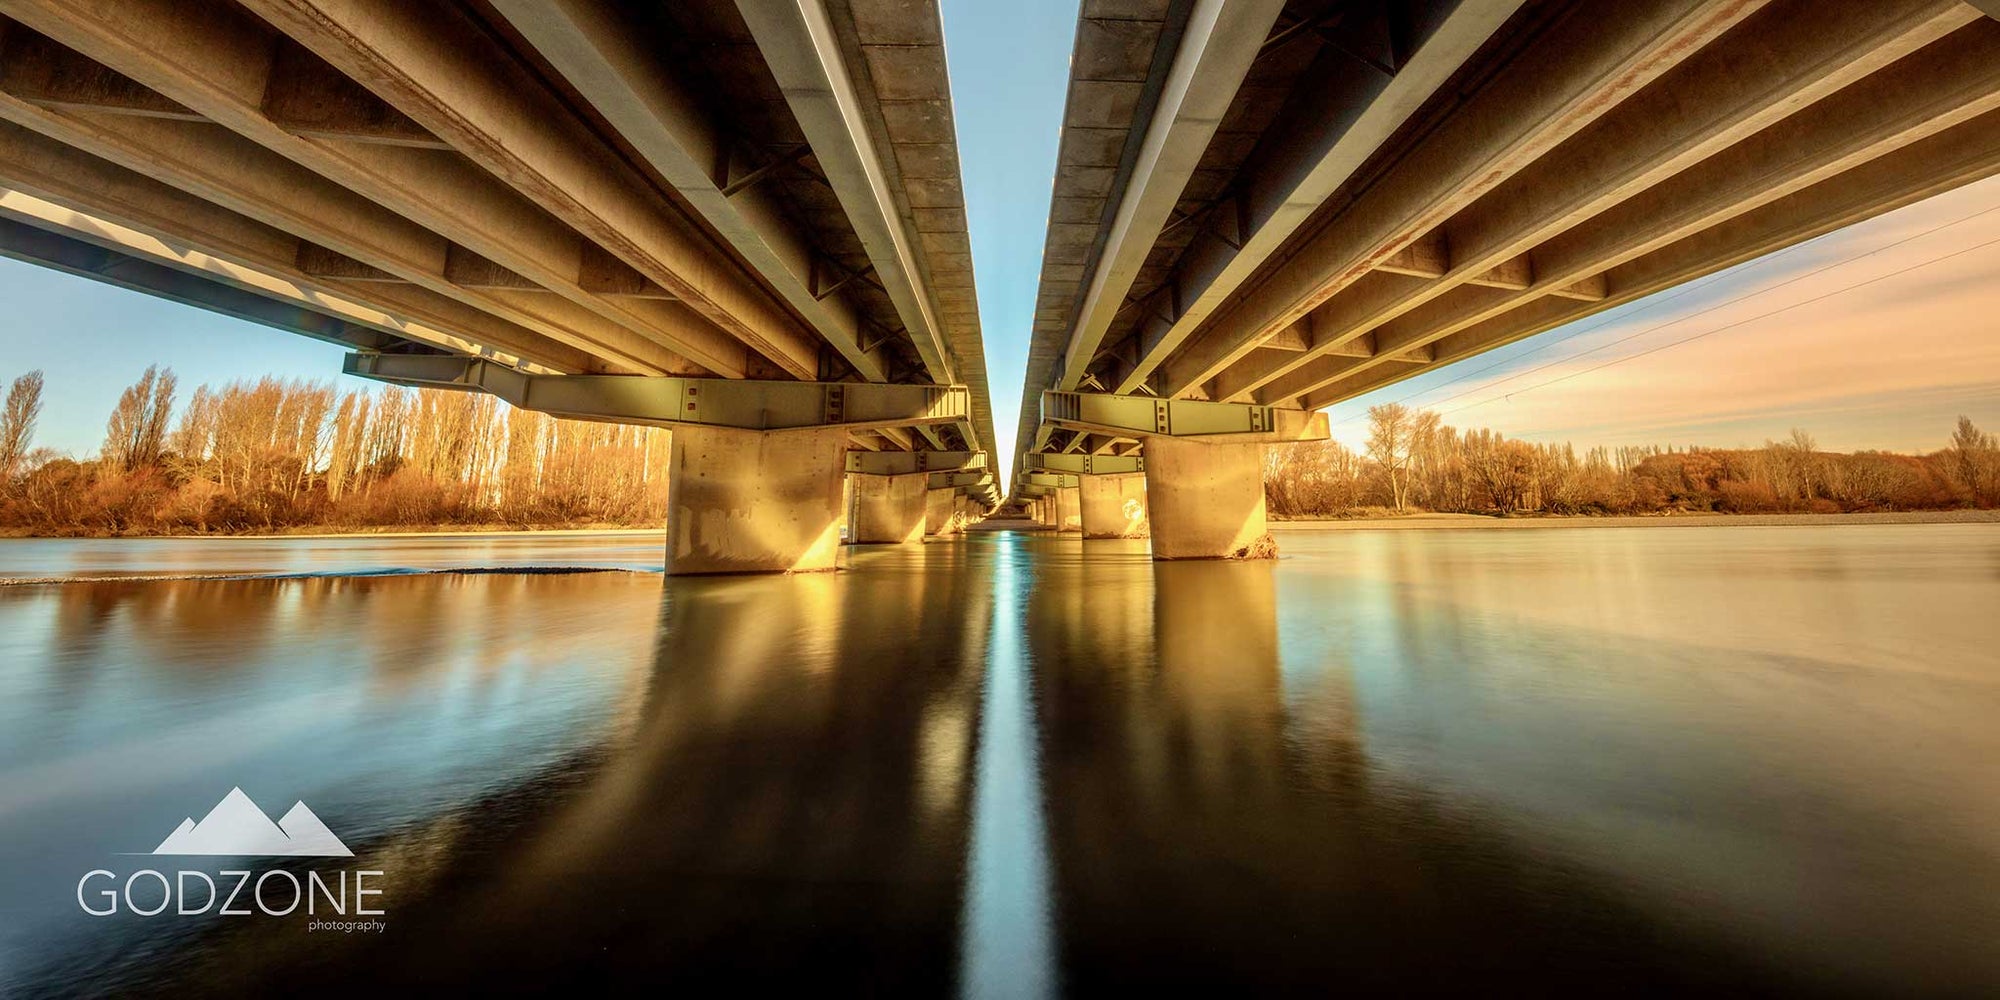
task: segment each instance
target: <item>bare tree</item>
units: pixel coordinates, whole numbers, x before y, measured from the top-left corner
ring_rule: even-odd
[[[166,429],[171,412],[176,379],[170,368],[162,372],[157,365],[149,365],[138,381],[124,390],[109,420],[101,458],[115,469],[128,472],[157,465],[164,452]]]
[[[1400,403],[1387,403],[1369,409],[1370,433],[1367,445],[1368,454],[1382,471],[1388,484],[1392,504],[1399,511],[1406,507],[1407,469],[1410,459],[1413,431],[1411,412]]]
[[[1995,478],[1996,466],[2000,466],[2000,445],[1993,435],[1980,430],[1968,416],[1960,415],[1954,432],[1950,456],[1956,475],[1975,502],[1987,496],[1990,481]]]
[[[35,370],[16,378],[11,385],[4,406],[0,411],[0,482],[10,479],[29,451],[42,405],[43,371]]]

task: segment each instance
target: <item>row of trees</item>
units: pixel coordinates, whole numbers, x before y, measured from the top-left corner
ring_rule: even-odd
[[[95,460],[76,460],[31,447],[45,384],[40,371],[15,379],[0,414],[0,528],[44,534],[242,531],[314,526],[342,527],[495,524],[534,526],[577,524],[663,524],[669,436],[660,429],[564,420],[507,406],[489,395],[427,390],[337,391],[330,383],[273,379],[200,387],[179,407],[173,372],[150,368],[120,398],[107,422],[105,442]]]
[[[1271,450],[1266,469],[1267,498],[1272,512],[1289,516],[1338,516],[1372,508],[1487,513],[1618,514],[1674,511],[1769,512],[1828,512],[2000,507],[2000,443],[1963,416],[1944,450],[1916,456],[1881,452],[1835,453],[1822,451],[1803,430],[1758,449],[1593,448],[1580,454],[1569,444],[1536,444],[1508,439],[1487,429],[1461,430],[1443,424],[1436,413],[1387,404],[1370,409],[1370,433],[1364,454],[1330,441]]]
[[[199,387],[181,407],[172,370],[149,369],[119,396],[96,459],[76,460],[32,447],[45,384],[40,371],[15,378],[0,410],[0,528],[42,534],[244,531],[300,527],[617,524],[656,526],[664,521],[669,436],[659,429],[563,420],[507,406],[489,395],[423,390],[337,391],[330,383],[271,379]],[[1751,512],[1909,510],[2000,506],[2000,443],[1962,416],[1946,448],[1924,455],[1825,452],[1802,430],[1758,449],[1575,448],[1510,440],[1490,430],[1452,428],[1431,413],[1391,404],[1370,409],[1370,436],[1362,454],[1331,441],[1271,450],[1265,477],[1270,510],[1283,516],[1337,516],[1371,508],[1492,513],[1610,514],[1673,511]]]

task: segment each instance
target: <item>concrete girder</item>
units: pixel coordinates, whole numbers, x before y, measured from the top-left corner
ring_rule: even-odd
[[[443,276],[449,244],[437,235],[255,143],[210,123],[144,119],[101,112],[41,107],[0,92],[0,117],[54,140],[323,247],[446,297],[451,298],[600,360],[602,367],[644,374],[689,373],[704,369],[650,338],[558,298],[545,295],[506,297],[453,284]]]
[[[1173,353],[1171,369],[1154,389],[1174,396],[1215,376],[1277,330],[1295,322],[1360,277],[1513,176],[1760,8],[1764,0],[1636,0],[1611,5],[1579,4],[1555,22],[1530,48],[1421,140],[1391,170],[1316,231],[1300,240],[1281,266],[1264,275],[1256,286],[1208,316],[1198,332],[1174,349],[1162,342],[1152,345],[1120,385],[1121,392],[1135,388]]]
[[[984,469],[988,466],[986,453],[982,451],[963,452],[916,451],[899,453],[887,452],[848,452],[846,468],[847,472],[880,475],[901,475],[925,472],[953,472]]]
[[[302,136],[286,129],[263,111],[281,39],[267,26],[234,6],[190,0],[132,0],[108,6],[76,0],[0,0],[0,12],[98,61],[351,192],[370,210],[382,208],[414,225],[471,250],[719,375],[752,374],[751,351],[743,342],[680,305],[590,294],[578,282],[584,238],[490,173],[454,153]],[[797,377],[813,377],[815,365],[770,360]],[[412,5],[405,12],[442,12],[442,5]],[[415,58],[420,62],[444,53],[427,50]]]
[[[1028,471],[1043,471],[1067,473],[1089,476],[1130,474],[1144,471],[1144,459],[1138,456],[1119,456],[1080,454],[1051,454],[1031,453],[1025,456],[1025,466]]]
[[[1953,0],[1916,0],[1828,6],[1803,0],[1779,0],[1685,60],[1444,224],[1451,265],[1443,279],[1415,284],[1355,286],[1328,299],[1310,314],[1327,343],[1341,343],[1383,326],[1464,284],[1517,292],[1538,283],[1570,284],[1547,276],[1529,251],[1793,114],[1977,19],[1979,15]],[[1216,397],[1248,400],[1252,392],[1269,384],[1271,399],[1293,399],[1316,386],[1298,370],[1316,360],[1317,351],[1264,364],[1240,358],[1213,376],[1229,384]],[[1184,371],[1169,363],[1168,389],[1177,392]]]
[[[540,375],[524,373],[483,359],[441,356],[349,354],[343,372],[396,384],[491,393],[520,408],[575,418],[660,426],[690,425],[765,430],[831,427],[874,430],[963,419],[969,407],[969,393],[964,387],[867,383],[838,383],[608,375]],[[845,472],[845,440],[838,469]]]
[[[389,338],[367,326],[231,286],[137,256],[122,253],[49,229],[19,221],[0,207],[0,256],[19,260],[324,341],[362,347],[378,346]]]
[[[1286,110],[1270,132],[1286,137],[1274,143],[1242,185],[1246,230],[1237,240],[1201,239],[1189,247],[1170,286],[1180,303],[1178,312],[1141,328],[1141,352],[1114,388],[1120,394],[1132,392],[1304,224],[1309,216],[1365,163],[1516,11],[1519,0],[1493,0],[1489,2],[1427,3],[1414,10],[1415,47],[1393,77],[1385,77],[1335,52],[1311,69],[1313,83],[1300,89],[1301,99]]]
[[[339,3],[322,0],[239,0],[245,7],[422,125],[528,202],[659,284],[701,317],[797,379],[819,376],[818,343],[749,276],[719,259],[705,235],[647,189],[649,185],[528,71],[500,55],[461,8],[452,4]],[[545,285],[548,276],[475,246],[482,254]],[[562,285],[579,289],[576,273],[553,275]],[[577,266],[581,248],[567,259]]]
[[[0,182],[17,189],[11,201],[31,196],[59,212],[16,206],[75,236],[118,251],[146,256],[262,294],[337,313],[347,320],[372,326],[393,337],[388,344],[409,340],[452,352],[484,356],[510,363],[517,359],[556,373],[601,371],[601,363],[590,355],[451,299],[414,286],[362,287],[316,277],[293,265],[301,246],[294,236],[9,123],[0,122]]]
[[[68,50],[35,33],[19,30],[10,31],[0,22],[0,90],[32,103],[55,107],[107,108],[130,114],[194,121],[202,120],[198,114],[116,72]]]
[[[1983,20],[1965,26],[1947,38],[1804,109],[1546,244],[1535,253],[1546,279],[1516,294],[1456,296],[1438,299],[1385,325],[1371,336],[1395,348],[1421,348],[1503,315],[1551,292],[1549,287],[1591,275],[1605,293],[1584,301],[1603,301],[1608,295],[1607,271],[1864,164],[2000,109],[2000,25]],[[1261,400],[1272,403],[1309,394],[1373,367],[1372,360],[1307,365]]]
[[[882,158],[861,115],[855,85],[823,0],[772,3],[761,0],[740,0],[737,6],[860,241],[928,373],[939,383],[958,381],[952,353],[916,257],[914,234],[908,231],[889,185]]]
[[[278,46],[270,84],[264,98],[264,112],[276,123],[297,135],[433,149],[450,148],[425,128],[307,50],[293,45]]]
[[[1073,315],[1067,346],[1053,389],[1076,389],[1152,248],[1172,216],[1185,188],[1284,7],[1282,0],[1256,0],[1230,5],[1225,17],[1223,0],[1194,0],[1150,120],[1135,151],[1128,153],[1130,168],[1108,226],[1100,226],[1102,237],[1088,283]]]
[[[916,437],[905,429],[892,427],[878,428],[877,433],[894,445],[901,452],[908,453],[916,451]]]
[[[49,244],[16,235],[20,260],[45,259],[51,267],[318,339],[371,350],[398,349],[413,343],[444,351],[479,352],[500,362],[544,374],[555,370],[340,295],[336,291],[300,285],[194,249],[177,246],[109,220],[78,213],[64,206],[0,185],[0,217],[106,252],[102,255],[46,250]],[[267,308],[244,301],[243,294],[271,300]],[[180,278],[155,275],[155,267],[179,272]]]
[[[1611,269],[1606,275],[1611,294],[1596,303],[1545,297],[1457,332],[1433,344],[1438,366],[1449,364],[1656,293],[1976,181],[2000,174],[2000,111],[1995,111],[1852,169]],[[1325,386],[1301,402],[1309,408],[1323,407],[1398,382],[1421,372],[1417,371],[1367,371]]]
[[[849,300],[812,287],[818,253],[783,222],[767,191],[753,187],[732,190],[715,176],[715,164],[725,157],[729,139],[707,124],[694,96],[676,84],[638,43],[633,32],[617,22],[606,5],[592,0],[496,0],[494,7],[591,104],[736,252],[772,285],[773,289],[867,381],[883,381],[889,369],[879,346],[863,349],[861,319]]]

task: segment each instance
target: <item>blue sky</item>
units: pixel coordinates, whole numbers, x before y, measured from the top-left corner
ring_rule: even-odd
[[[1923,450],[1941,446],[1959,412],[2000,431],[2000,179],[1955,191],[1706,280],[1333,408],[1336,437],[1358,444],[1369,404],[1395,400],[1438,409],[1452,425],[1490,427],[1512,436],[1590,444],[1688,443],[1752,446],[1803,425],[1827,448]],[[1010,455],[1029,337],[1077,7],[1075,0],[943,0],[943,14],[999,455]],[[34,266],[0,258],[0,380],[40,367],[48,378],[47,401],[36,443],[81,456],[96,452],[111,404],[150,362],[173,367],[184,388],[270,374],[367,385],[337,374],[343,349]]]
[[[972,251],[994,414],[997,462],[1004,466],[1011,460],[1035,302],[1078,7],[1074,0],[943,0],[942,13]]]

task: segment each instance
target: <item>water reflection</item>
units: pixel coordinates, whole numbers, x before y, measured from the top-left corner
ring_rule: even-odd
[[[1732,528],[1469,533],[1292,533],[1278,563],[1152,563],[1144,543],[1014,534],[851,550],[843,574],[664,580],[655,574],[338,577],[0,588],[0,993],[345,993],[433,982],[492,992],[645,987],[1041,995],[1145,988],[1714,988],[1774,992],[1976,993],[2000,979],[1999,671],[1988,610],[2000,601],[2000,534]],[[389,932],[328,938],[294,920],[88,919],[73,904],[78,873],[123,865],[236,784],[274,812],[302,797],[386,880]]]
[[[351,844],[378,858],[388,844],[407,853],[450,848],[453,815],[485,812],[487,803],[567,767],[626,728],[643,693],[658,579],[606,574],[531,578],[491,576],[85,584],[0,590],[0,845],[0,984],[102,990],[160,983],[201,952],[204,934],[224,928],[198,920],[85,917],[73,902],[74,882],[93,867],[135,871],[149,860],[122,855],[149,850],[188,815],[199,816],[234,786],[275,811],[303,798]],[[411,862],[401,878],[421,880],[424,866]]]
[[[1038,560],[1043,578],[1028,611],[1044,740],[1050,842],[1057,868],[1064,982],[1080,993],[1139,987],[1400,988],[1475,983],[1591,986],[1774,983],[1761,963],[1682,928],[1668,927],[1562,861],[1522,851],[1478,812],[1408,789],[1378,787],[1362,738],[1347,664],[1319,661],[1310,684],[1288,690],[1279,623],[1281,565],[1148,562],[1138,549],[1075,558],[1057,548]],[[1305,616],[1327,609],[1287,605]]]

